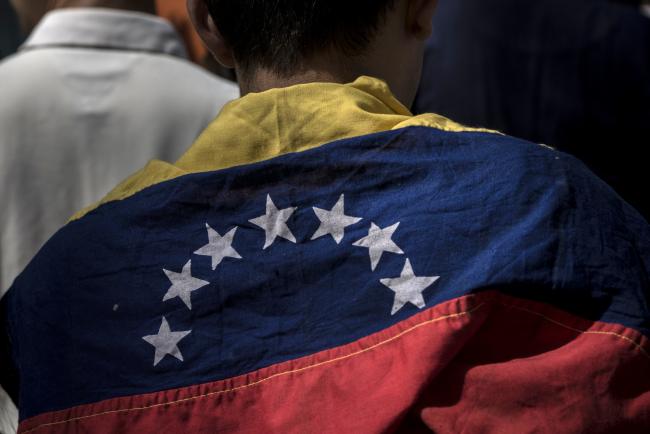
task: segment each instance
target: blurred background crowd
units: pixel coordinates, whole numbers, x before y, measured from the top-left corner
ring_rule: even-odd
[[[45,240],[76,211],[104,197],[112,187],[152,159],[172,161],[179,157],[229,100],[239,97],[234,73],[216,63],[195,34],[186,12],[185,0],[0,0],[0,202],[4,208],[0,216],[0,296]],[[434,112],[471,126],[484,127],[557,148],[578,157],[648,219],[650,212],[645,146],[650,145],[650,4],[640,0],[440,0],[426,56],[419,93],[412,112]]]

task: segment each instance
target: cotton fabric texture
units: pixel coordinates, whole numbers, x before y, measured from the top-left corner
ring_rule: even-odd
[[[380,80],[363,76],[351,84],[313,83],[248,95],[228,104],[187,153],[174,164],[154,162],[119,186],[99,204],[80,213],[48,242],[0,303],[0,320],[8,332],[0,338],[0,381],[21,404],[21,432],[40,434],[66,432],[120,433],[199,432],[237,433],[534,432],[646,433],[650,425],[650,317],[647,276],[650,265],[650,228],[640,215],[574,158],[549,148],[490,131],[470,129],[434,114],[413,117]]]

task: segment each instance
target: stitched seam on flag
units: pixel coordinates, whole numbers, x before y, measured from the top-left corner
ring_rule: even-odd
[[[617,337],[629,342],[630,343],[643,354],[646,358],[650,359],[650,353],[647,352],[640,343],[628,337],[621,334],[615,332],[582,330],[569,326],[544,315],[540,313],[527,309],[523,307],[511,305],[504,305],[504,306],[521,310],[526,312],[540,317],[552,323],[562,327],[569,330],[582,334],[608,335]]]
[[[42,424],[22,432],[26,434],[44,428],[111,414],[124,413],[146,410],[159,407],[175,405],[204,398],[223,394],[256,386],[278,377],[301,372],[354,357],[389,343],[421,327],[447,319],[469,315],[484,306],[487,303],[482,303],[466,311],[434,318],[416,325],[388,339],[356,352],[343,356],[321,362],[301,368],[277,373],[248,384],[231,388],[168,402],[139,407],[106,411],[99,413],[71,418],[61,421]],[[620,338],[634,345],[646,358],[650,359],[650,354],[637,342],[630,338],[615,332],[581,330],[564,324],[545,315],[523,307],[501,303],[503,306],[520,310],[537,316],[547,321],[572,331],[582,334],[608,335]]]
[[[354,357],[389,343],[424,326],[444,320],[466,316],[476,311],[487,303],[482,303],[467,311],[442,316],[417,324],[410,328],[401,332],[390,338],[350,354],[327,360],[297,369],[280,372],[261,379],[254,382],[223,390],[211,392],[178,400],[138,407],[123,409],[111,410],[99,413],[71,418],[66,420],[42,424],[22,432],[25,434],[44,428],[111,414],[141,411],[159,407],[175,405],[212,396],[223,394],[259,385],[275,378],[291,374],[298,373]]]

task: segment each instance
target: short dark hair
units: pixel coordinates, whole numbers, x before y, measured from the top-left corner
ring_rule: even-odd
[[[257,67],[266,68],[282,76],[288,76],[309,56],[321,50],[334,49],[350,56],[362,54],[372,40],[380,24],[384,22],[386,13],[396,0],[205,0],[211,15],[222,35],[233,51],[237,62],[244,72]]]

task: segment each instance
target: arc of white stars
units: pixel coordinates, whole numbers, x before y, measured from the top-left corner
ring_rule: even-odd
[[[296,244],[296,239],[289,228],[286,223],[297,208],[293,207],[280,210],[276,207],[270,195],[267,195],[266,210],[265,215],[249,220],[250,222],[263,229],[265,232],[266,237],[263,249],[266,249],[273,244],[277,237],[281,237]]]
[[[344,195],[342,194],[337,202],[330,211],[325,210],[315,207],[313,209],[321,223],[319,227],[312,237],[311,239],[314,240],[323,236],[331,235],[334,240],[339,245],[344,238],[345,228],[357,223],[363,219],[361,218],[344,215]]]
[[[181,272],[179,273],[164,269],[163,270],[172,284],[163,298],[163,302],[178,297],[184,302],[188,309],[192,310],[191,297],[192,292],[210,284],[211,283],[191,276],[191,259],[184,266]]]
[[[216,270],[217,266],[226,258],[243,259],[240,255],[232,246],[235,234],[238,228],[236,227],[232,229],[222,237],[217,231],[212,228],[206,222],[206,226],[208,233],[209,243],[196,251],[194,253],[198,255],[211,257],[212,265],[212,270]]]
[[[184,360],[181,352],[177,344],[184,338],[191,333],[191,330],[187,331],[182,331],[172,332],[168,322],[163,316],[161,325],[157,334],[145,336],[142,339],[155,347],[154,361],[153,366],[155,367],[166,355],[170,355],[181,361]]]
[[[372,221],[368,236],[367,236],[352,244],[355,246],[368,248],[371,262],[371,268],[373,272],[375,270],[384,252],[388,252],[400,254],[405,254],[395,243],[392,239],[394,233],[400,224],[399,222],[389,227],[382,229],[373,222]]]
[[[425,307],[426,303],[422,294],[424,290],[431,286],[434,282],[438,280],[440,276],[416,276],[413,270],[409,259],[407,259],[399,278],[391,278],[381,279],[380,282],[387,287],[392,290],[395,294],[391,315],[394,315],[408,303],[410,303],[421,309]]]

